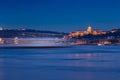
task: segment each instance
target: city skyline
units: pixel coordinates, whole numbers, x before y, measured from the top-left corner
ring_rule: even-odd
[[[43,30],[48,30],[64,32],[69,32],[77,30],[85,30],[88,25],[92,26],[94,29],[98,29],[107,30],[120,28],[119,25],[120,27],[119,21],[120,23],[120,15],[119,17],[120,12],[119,10],[120,6],[120,4],[119,6],[120,1],[116,0],[108,1],[103,0],[99,1],[93,0],[69,0],[71,1],[65,0],[26,0],[22,0],[18,1],[14,0],[8,1],[10,0],[8,0],[0,1],[0,23],[1,28],[2,27],[9,28],[21,28],[21,27]]]

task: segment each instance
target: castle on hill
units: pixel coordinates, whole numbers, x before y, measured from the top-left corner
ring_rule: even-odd
[[[72,32],[67,36],[65,36],[65,38],[69,37],[70,38],[80,36],[84,36],[89,34],[96,35],[101,35],[106,34],[106,32],[101,30],[92,30],[92,27],[90,26],[89,25],[86,31],[78,31]]]

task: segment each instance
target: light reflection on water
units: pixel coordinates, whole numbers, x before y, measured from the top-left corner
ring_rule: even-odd
[[[76,46],[78,47],[66,48],[60,48],[42,49],[1,49],[0,54],[0,80],[43,80],[120,80],[120,49],[119,51],[120,46]]]

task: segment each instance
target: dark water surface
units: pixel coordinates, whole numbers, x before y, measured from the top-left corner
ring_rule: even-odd
[[[0,80],[120,80],[120,46],[74,46],[76,47],[66,48],[47,48],[39,49],[41,48],[33,49],[0,49]]]

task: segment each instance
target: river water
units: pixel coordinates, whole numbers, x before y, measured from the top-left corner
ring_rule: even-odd
[[[0,49],[0,80],[120,80],[120,46],[95,46],[93,45],[85,46],[81,45],[83,46],[77,46],[65,48],[43,48],[17,49]]]

